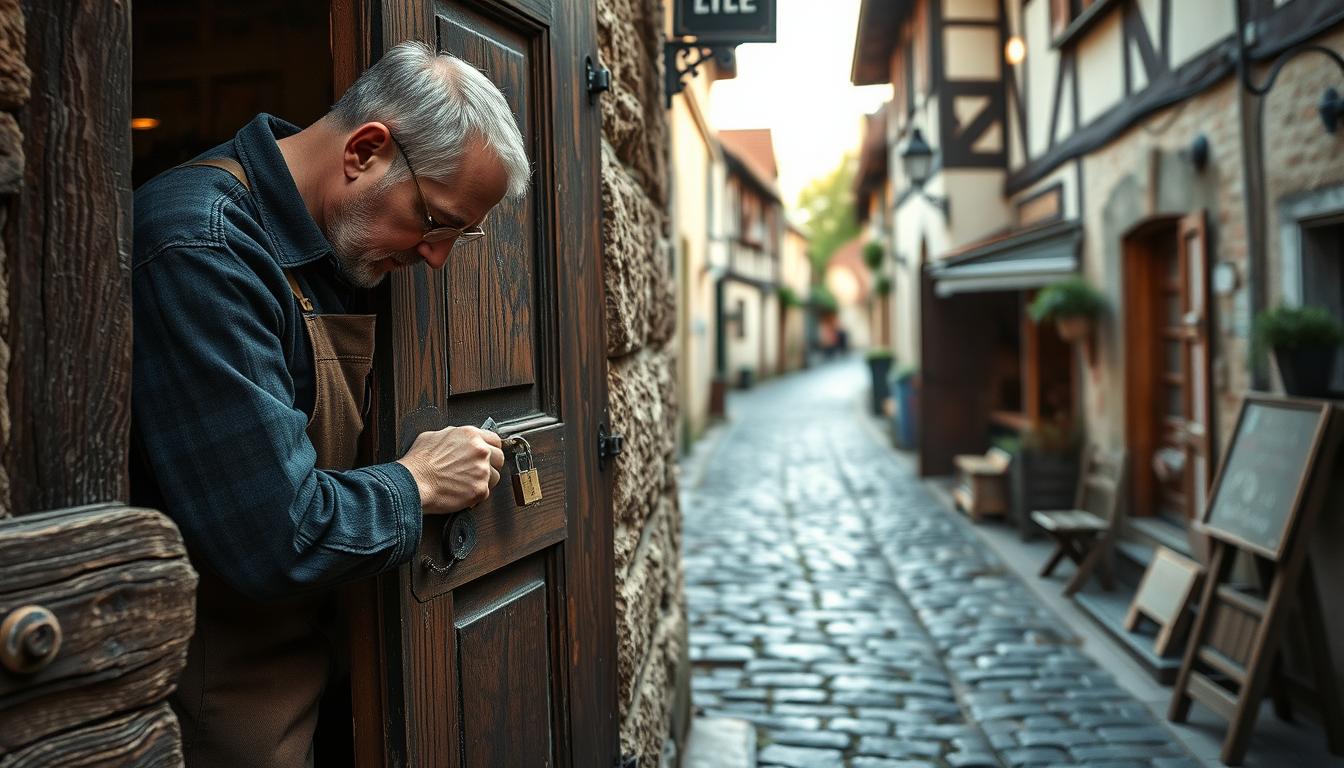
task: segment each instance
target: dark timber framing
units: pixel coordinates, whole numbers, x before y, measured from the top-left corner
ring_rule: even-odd
[[[1010,81],[1003,87],[1011,100],[1021,99],[1020,140],[1027,150],[1027,160],[1019,167],[1010,169],[1003,188],[1009,197],[1033,186],[1065,163],[1084,156],[1118,137],[1153,113],[1205,91],[1235,72],[1235,37],[1230,35],[1175,69],[1171,64],[1172,0],[1162,0],[1159,6],[1159,31],[1154,35],[1135,0],[1103,0],[1085,11],[1083,15],[1121,9],[1124,15],[1122,31],[1122,64],[1127,98],[1084,125],[1076,122],[1072,133],[1058,141],[1064,77],[1078,77],[1075,49],[1082,31],[1071,29],[1056,40],[1060,56],[1051,109],[1051,120],[1046,151],[1031,158],[1027,114],[1027,93]],[[1318,3],[1290,3],[1277,9],[1270,2],[1252,2],[1251,17],[1256,25],[1257,39],[1248,52],[1254,61],[1263,61],[1344,22],[1344,8]],[[1149,80],[1142,89],[1135,89],[1131,51],[1137,47]],[[1078,109],[1077,91],[1073,89],[1074,110]]]
[[[1004,15],[1001,3],[998,17],[993,19],[946,18],[942,16],[940,0],[930,0],[929,5],[933,87],[938,96],[940,137],[939,142],[944,168],[988,168],[1001,169],[1005,167],[1009,142],[1006,121],[1006,103],[1008,95],[1003,86],[1003,80],[1007,75],[1007,63],[995,58],[1000,77],[993,79],[950,79],[946,76],[944,30],[959,28],[991,29],[998,32],[997,48],[1001,49],[1004,39]],[[984,107],[964,124],[958,121],[956,106],[958,98],[984,98]],[[974,146],[998,123],[1000,127],[1001,144],[997,151],[977,151]]]

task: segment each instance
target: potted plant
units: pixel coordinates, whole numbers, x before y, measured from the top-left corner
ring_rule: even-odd
[[[867,351],[866,358],[871,378],[872,408],[874,415],[882,415],[884,401],[890,396],[889,375],[891,369],[895,362],[895,356],[891,349],[883,347],[877,347]]]
[[[1312,397],[1330,397],[1337,348],[1344,340],[1344,326],[1324,308],[1312,306],[1302,307],[1281,306],[1260,313],[1255,320],[1255,341],[1258,357],[1266,349],[1272,350],[1286,393],[1293,396]]]
[[[809,303],[816,313],[823,316],[838,312],[839,306],[837,299],[824,284],[816,283],[811,286]]]
[[[1104,296],[1085,280],[1076,278],[1050,285],[1041,291],[1027,309],[1034,322],[1054,321],[1061,338],[1070,342],[1082,341],[1087,338],[1094,320],[1104,311],[1106,302]]]
[[[878,241],[870,241],[865,244],[863,251],[863,258],[864,262],[870,271],[875,274],[880,271],[884,260],[885,254],[883,247]]]

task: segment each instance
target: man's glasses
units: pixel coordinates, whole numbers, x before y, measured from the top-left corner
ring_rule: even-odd
[[[435,221],[430,213],[422,191],[408,155],[404,148],[394,135],[389,130],[389,136],[404,158],[413,180],[424,220],[424,230],[421,237],[424,242],[433,243],[455,238],[460,242],[470,242],[486,236],[484,230],[479,226],[460,228],[441,224]]]

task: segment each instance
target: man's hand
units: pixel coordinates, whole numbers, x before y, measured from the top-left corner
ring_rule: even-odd
[[[451,514],[476,505],[488,498],[490,491],[499,481],[504,458],[500,437],[495,433],[468,426],[421,433],[406,454],[397,461],[409,470],[418,485],[424,514]]]

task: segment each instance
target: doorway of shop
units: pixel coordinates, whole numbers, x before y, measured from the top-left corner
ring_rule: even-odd
[[[1203,508],[1212,474],[1212,403],[1208,256],[1204,212],[1200,211],[1184,216],[1153,219],[1136,227],[1123,239],[1125,279],[1123,319],[1125,331],[1126,440],[1133,459],[1132,508],[1137,516],[1157,516],[1184,529]]]

